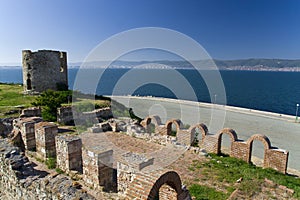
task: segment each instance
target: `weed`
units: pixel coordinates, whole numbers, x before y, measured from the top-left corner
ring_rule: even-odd
[[[56,166],[56,158],[51,157],[46,160],[46,164],[49,170],[50,169],[54,169]]]
[[[189,192],[190,190],[191,195],[195,197],[194,199],[198,200],[221,199],[226,199],[228,197],[225,193],[217,191],[214,189],[209,187],[196,184],[194,184],[189,187]]]
[[[56,168],[55,171],[59,174],[63,174],[64,172],[62,169],[58,168]]]

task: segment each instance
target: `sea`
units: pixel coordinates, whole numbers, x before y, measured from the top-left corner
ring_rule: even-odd
[[[300,72],[285,72],[263,71],[220,71],[222,81],[225,87],[226,97],[226,105],[285,114],[292,115],[296,115],[297,104],[300,104]],[[143,83],[143,80],[149,78],[147,74],[161,74],[162,69],[139,69],[142,70],[148,70],[141,73],[135,90],[130,93],[125,91],[116,95],[153,96],[158,97],[172,98],[176,99],[177,97],[173,90],[156,81]],[[89,77],[98,74],[96,71],[102,70],[100,74],[102,74],[100,79],[97,83],[96,92],[99,95],[115,95],[114,89],[119,80],[122,80],[131,69],[121,69],[109,68],[107,69],[86,69],[85,75],[87,84],[90,80]],[[186,69],[176,69],[176,73],[181,74],[188,82],[194,91],[197,97],[197,102],[218,103],[218,94],[211,95],[206,83],[202,77],[196,70]],[[0,70],[0,82],[5,83],[18,83],[22,84],[22,68],[14,68],[2,67]],[[73,89],[74,84],[78,70],[77,68],[72,68],[68,70],[69,89]],[[181,82],[176,80],[176,78],[169,77],[169,81],[176,85],[180,89]],[[187,95],[180,98],[187,100],[195,100]]]

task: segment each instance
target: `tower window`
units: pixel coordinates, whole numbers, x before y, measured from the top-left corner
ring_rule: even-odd
[[[27,85],[26,83],[27,86],[27,90],[32,90],[31,77],[31,76],[28,72],[27,77],[27,82],[26,80]]]
[[[32,88],[31,83],[31,79],[29,77],[27,80],[27,90],[31,90]]]

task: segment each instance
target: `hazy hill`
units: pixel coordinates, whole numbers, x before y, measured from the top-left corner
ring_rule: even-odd
[[[299,68],[300,66],[300,60],[296,60],[278,59],[244,59],[242,60],[214,60],[216,64],[219,68],[225,68],[223,69],[230,68],[235,66],[244,67],[258,67],[258,66],[266,68]]]
[[[217,60],[213,60],[217,67],[221,70],[244,70],[267,71],[300,71],[300,60],[275,59],[251,59],[229,60]],[[134,67],[154,69],[160,69],[167,68],[167,66],[174,68],[187,69],[194,68],[191,64],[185,61],[169,61],[165,60],[157,61],[123,61],[119,60],[112,63],[111,66],[113,68],[130,68]],[[109,62],[89,62],[84,64],[84,66],[92,68],[97,67],[105,67]],[[209,68],[213,63],[209,60],[204,60],[200,61],[193,61],[201,66],[205,66]],[[70,66],[80,66],[80,63],[71,63]]]
[[[213,61],[220,70],[238,70],[261,71],[300,71],[300,60],[276,59],[251,59],[229,60],[220,60],[214,59]],[[178,69],[192,69],[193,67],[191,64],[185,61],[170,61],[166,60],[154,61],[126,61],[118,60],[113,62],[110,66],[112,68],[130,68],[134,67],[152,69],[162,69],[170,67]],[[95,61],[93,62],[87,62],[82,65],[88,68],[105,68],[111,62],[103,61]],[[203,60],[201,61],[193,61],[201,66],[201,67],[205,66],[209,69],[209,67],[213,65],[211,60]],[[69,63],[69,68],[79,68],[83,63],[78,62],[76,63]],[[0,69],[17,68],[21,66],[0,66]]]

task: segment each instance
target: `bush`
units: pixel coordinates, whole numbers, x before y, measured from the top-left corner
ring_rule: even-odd
[[[56,166],[56,158],[50,157],[52,158],[48,158],[46,161],[46,164],[49,170],[50,169],[54,169]]]
[[[57,117],[57,108],[61,107],[61,104],[66,103],[67,103],[70,98],[71,100],[72,91],[59,91],[47,90],[47,91],[40,93],[42,94],[38,97],[36,99],[32,104],[34,106],[42,106],[42,116],[45,121],[56,121]]]

